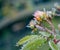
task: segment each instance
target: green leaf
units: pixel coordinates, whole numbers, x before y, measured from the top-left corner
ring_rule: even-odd
[[[45,44],[46,41],[47,40],[42,37],[37,35],[38,36],[32,39],[26,44],[24,44],[21,50],[38,50],[43,49],[43,47],[40,47]],[[46,49],[44,49],[44,50],[45,50]],[[47,48],[47,50],[48,50],[48,49]]]
[[[28,41],[37,37],[37,35],[28,35],[24,37],[17,42],[16,46],[18,46],[28,42]]]
[[[56,36],[57,39],[60,39],[60,35],[58,33]]]
[[[48,44],[49,43],[44,43],[40,48],[40,50],[50,50],[50,48]]]
[[[29,37],[30,38],[32,37],[28,35],[29,36],[26,36],[19,40],[16,45],[17,46],[21,45],[28,41]]]
[[[60,42],[57,43],[58,50],[60,50]]]
[[[44,36],[48,37],[52,34],[48,34],[50,33],[40,31],[39,33]]]
[[[58,50],[58,47],[57,46],[53,41],[49,41],[49,46],[50,46],[52,50]]]

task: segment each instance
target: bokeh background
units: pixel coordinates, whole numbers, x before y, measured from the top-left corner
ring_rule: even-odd
[[[20,47],[16,47],[16,43],[17,43],[19,39],[26,35],[30,34],[31,30],[31,29],[26,27],[31,19],[33,18],[33,13],[37,10],[43,10],[43,8],[46,8],[46,10],[51,10],[51,8],[54,8],[54,3],[58,2],[59,4],[60,2],[60,0],[0,0],[0,50],[19,50]],[[60,17],[55,17],[54,20],[54,24],[56,28],[57,26],[60,22]]]

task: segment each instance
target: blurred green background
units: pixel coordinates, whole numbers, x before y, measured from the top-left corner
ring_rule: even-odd
[[[0,50],[19,50],[20,47],[17,47],[15,46],[19,39],[26,35],[30,34],[31,31],[32,30],[26,27],[31,19],[33,18],[33,15],[32,14],[37,10],[43,10],[43,8],[46,8],[46,10],[52,10],[50,9],[54,7],[54,3],[58,2],[59,4],[60,0],[0,0]],[[53,22],[55,27],[57,28],[57,26],[60,22],[60,17],[54,17]]]

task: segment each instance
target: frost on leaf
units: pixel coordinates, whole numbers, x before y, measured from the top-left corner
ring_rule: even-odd
[[[49,45],[52,50],[58,50],[58,48],[56,44],[52,41],[49,41]]]
[[[17,42],[16,46],[22,45],[29,42],[30,41],[31,41],[38,37],[38,35],[28,35],[24,37]],[[39,37],[40,39],[40,36]]]
[[[33,35],[34,38],[30,39],[26,44],[25,43],[21,49],[22,50],[39,50],[44,48],[40,47],[46,43],[46,39],[45,39],[42,37],[38,35]],[[34,37],[35,36],[37,37]]]

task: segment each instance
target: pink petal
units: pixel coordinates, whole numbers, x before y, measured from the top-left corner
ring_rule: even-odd
[[[45,13],[42,11],[37,11],[32,15],[36,17],[39,16],[41,16]]]

